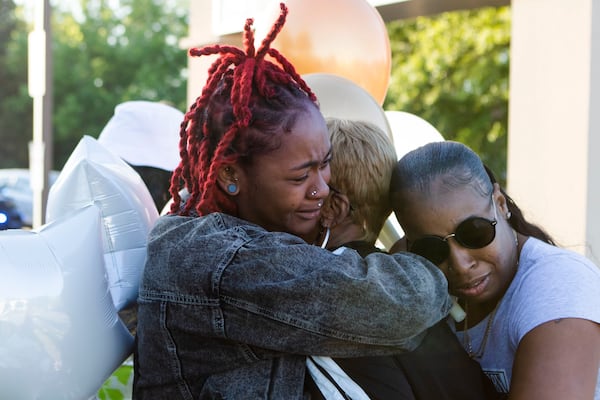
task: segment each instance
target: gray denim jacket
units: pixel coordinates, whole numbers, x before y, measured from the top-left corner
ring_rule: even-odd
[[[203,217],[164,216],[160,218],[150,234],[147,260],[140,288],[135,363],[134,399],[304,399],[305,355],[355,356],[397,353],[415,348],[421,342],[425,330],[446,316],[451,305],[444,276],[432,263],[412,254],[372,254],[363,259],[354,250],[347,250],[338,256],[289,234],[266,231],[262,228],[225,214],[216,213]]]

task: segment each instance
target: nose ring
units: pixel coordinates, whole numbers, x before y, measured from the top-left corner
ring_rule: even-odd
[[[317,190],[314,190],[310,193],[312,197],[315,197],[317,194]]]

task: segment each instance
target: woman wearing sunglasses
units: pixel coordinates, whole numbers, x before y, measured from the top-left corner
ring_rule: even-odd
[[[428,144],[409,153],[400,160],[393,175],[390,190],[396,216],[405,233],[407,249],[430,260],[442,270],[448,279],[450,292],[457,297],[466,313],[464,320],[455,324],[456,333],[469,355],[480,363],[499,391],[509,393],[509,399],[570,399],[600,399],[600,269],[586,258],[574,252],[557,247],[548,234],[525,219],[520,209],[499,185],[477,155],[466,146],[456,142],[447,141]]]

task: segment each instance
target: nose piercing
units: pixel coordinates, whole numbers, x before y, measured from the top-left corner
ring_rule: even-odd
[[[314,190],[310,193],[312,197],[315,197],[317,193],[317,190]]]

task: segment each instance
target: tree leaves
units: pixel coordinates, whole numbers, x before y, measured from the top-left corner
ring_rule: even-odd
[[[394,21],[387,24],[392,51],[392,75],[384,106],[385,110],[398,110],[414,113],[431,122],[447,139],[460,141],[472,147],[495,172],[501,180],[505,180],[507,135],[509,55],[510,35],[510,7],[501,7],[445,13],[432,17],[420,17],[409,20]]]
[[[74,17],[72,12],[55,6],[53,12],[54,108],[53,112],[54,168],[59,170],[82,136],[86,134],[96,137],[111,116],[116,105],[127,100],[168,101],[184,112],[186,108],[186,50],[178,47],[177,42],[188,34],[188,7],[186,1],[121,0],[117,9],[111,8],[108,0],[79,0],[80,10]],[[436,16],[396,21],[387,24],[392,52],[392,72],[384,108],[414,113],[431,122],[446,138],[464,142],[477,151],[504,182],[506,163],[510,26],[510,7],[444,13]],[[1,18],[0,43],[0,135],[3,144],[0,148],[0,167],[28,167],[27,144],[32,135],[32,102],[27,93],[27,26],[11,0],[0,0]]]
[[[186,1],[174,0],[167,2],[148,0],[95,1],[79,0],[80,12],[75,15],[69,10],[54,4],[52,10],[53,74],[53,132],[54,168],[59,170],[83,135],[97,137],[112,115],[115,105],[128,100],[166,101],[183,111],[187,108],[185,70],[187,66],[186,49],[178,48],[178,41],[188,33],[188,5]],[[27,34],[31,29],[18,13],[22,8],[14,6],[13,0],[0,0],[2,24],[0,31],[0,126],[0,168],[28,166],[27,143],[32,139],[32,101],[27,94]]]

